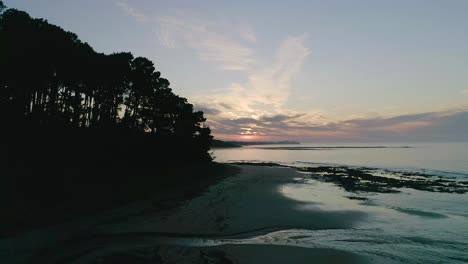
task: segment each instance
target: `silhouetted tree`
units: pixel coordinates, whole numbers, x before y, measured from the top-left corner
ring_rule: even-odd
[[[0,112],[7,127],[22,130],[39,127],[43,128],[94,129],[126,130],[152,136],[155,143],[170,145],[177,144],[185,148],[190,157],[211,160],[208,153],[212,138],[209,129],[204,126],[205,119],[202,112],[194,112],[193,107],[186,99],[178,96],[173,93],[168,80],[161,78],[161,73],[156,70],[152,61],[142,57],[134,58],[131,53],[123,52],[108,55],[96,52],[86,43],[81,42],[77,35],[50,24],[45,20],[32,18],[25,12],[14,9],[7,9],[0,0]]]

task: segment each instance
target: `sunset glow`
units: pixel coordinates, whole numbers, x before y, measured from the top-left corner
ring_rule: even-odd
[[[337,1],[325,1],[254,3],[240,1],[232,8],[232,4],[214,5],[209,1],[197,1],[197,4],[168,2],[161,6],[157,1],[104,0],[94,4],[95,8],[107,10],[105,14],[90,12],[88,5],[79,1],[68,5],[57,4],[63,12],[54,12],[28,0],[17,0],[8,4],[28,11],[35,16],[44,17],[76,32],[101,52],[111,53],[117,50],[131,50],[135,53],[152,59],[169,80],[174,91],[188,98],[197,109],[204,111],[215,136],[220,139],[268,140],[272,138],[310,142],[321,141],[400,141],[411,140],[428,141],[467,138],[468,108],[468,75],[464,66],[468,60],[467,2],[460,1],[444,2],[444,12],[440,11],[441,1]]]

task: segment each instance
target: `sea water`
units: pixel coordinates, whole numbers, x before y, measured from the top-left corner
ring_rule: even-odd
[[[222,162],[242,161],[257,162],[274,162],[284,164],[298,165],[312,163],[321,164],[363,166],[382,168],[420,170],[430,170],[441,173],[445,172],[458,174],[462,177],[468,177],[468,143],[376,143],[368,144],[358,143],[322,144],[304,143],[296,145],[262,145],[246,146],[239,148],[227,148],[214,150],[215,161]]]
[[[36,251],[37,243],[44,244],[49,254],[68,260],[60,263],[89,263],[89,259],[115,251],[122,252],[151,252],[156,245],[165,244],[195,247],[210,247],[222,245],[281,245],[309,249],[332,249],[350,252],[367,257],[371,263],[468,263],[468,193],[443,193],[401,188],[398,193],[349,192],[331,182],[322,181],[302,172],[293,178],[279,182],[272,199],[262,201],[269,204],[283,200],[296,201],[288,212],[301,217],[301,222],[294,219],[286,225],[273,229],[269,226],[251,231],[248,223],[240,236],[222,235],[214,237],[204,234],[198,236],[178,232],[177,236],[167,237],[155,234],[142,238],[137,231],[156,220],[149,214],[132,214],[124,218],[103,214],[101,220],[91,219],[70,223],[76,230],[68,225],[38,230],[22,237],[0,239],[0,258],[6,263],[18,263]],[[383,172],[394,171],[414,171],[468,182],[468,143],[407,144],[383,144],[311,144],[289,145],[265,145],[213,150],[217,162],[274,162],[295,167],[320,166],[362,166],[376,168]],[[257,193],[261,182],[246,186],[228,182],[212,188],[197,201],[209,211],[211,203],[221,203],[220,208],[227,212],[234,207],[232,223],[246,221],[239,218],[249,219],[242,209],[257,204],[259,200],[251,199],[241,205],[233,203],[248,190]],[[351,227],[321,228],[311,228],[307,225],[295,223],[326,221],[327,212],[333,215],[361,215]],[[120,239],[94,236],[82,241],[82,233],[90,235],[94,232],[111,235],[117,230],[126,234]],[[197,213],[200,206],[190,202],[179,209]],[[315,263],[315,259],[305,259],[302,263]],[[55,240],[60,241],[67,237],[67,243],[56,244]],[[226,217],[228,224],[231,218],[227,213]],[[252,221],[252,226],[260,223]],[[234,214],[239,209],[241,214]]]
[[[349,251],[367,256],[377,263],[468,263],[468,194],[432,192],[403,188],[397,193],[348,192],[330,182],[322,182],[312,179],[299,184],[286,184],[279,191],[282,195],[305,203],[309,202],[320,205],[323,210],[353,210],[367,213],[367,217],[350,229],[312,230],[293,229],[276,231],[236,243],[264,243],[261,241],[273,241],[280,244],[304,247],[324,247]],[[391,143],[355,144],[307,144],[294,145],[260,145],[237,148],[215,149],[214,153],[217,162],[272,162],[295,167],[320,166],[347,166],[379,168],[389,171],[404,171],[419,172],[468,182],[468,143]],[[358,197],[362,200],[352,200],[348,197]]]

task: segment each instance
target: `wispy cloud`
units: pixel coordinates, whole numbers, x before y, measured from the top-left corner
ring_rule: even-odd
[[[159,17],[159,31],[158,36],[161,44],[168,48],[174,48],[178,46],[185,46],[197,51],[201,60],[217,63],[219,67],[225,70],[233,70],[237,71],[249,69],[255,62],[254,50],[238,41],[239,36],[233,36],[228,29],[221,27],[219,23],[200,18],[192,14],[180,11],[178,11],[175,15]],[[250,31],[242,31],[243,37],[255,41],[255,35]]]
[[[243,83],[233,83],[228,87],[214,91],[209,95],[202,96],[198,101],[209,101],[223,109],[223,117],[237,118],[242,117],[260,117],[266,115],[274,115],[284,111],[283,106],[288,100],[291,88],[291,84],[294,79],[302,70],[303,65],[310,51],[305,45],[307,36],[305,34],[298,36],[285,38],[277,50],[272,63],[267,63],[258,69],[249,71],[247,75],[247,82]]]
[[[256,35],[255,34],[253,30],[246,22],[242,23],[239,30],[239,34],[242,39],[248,42],[252,43],[256,43],[257,41]]]
[[[361,119],[346,120],[329,123],[314,122],[314,117],[305,113],[301,115],[295,114],[290,114],[282,116],[272,116],[257,118],[215,119],[216,132],[219,137],[227,139],[239,139],[239,135],[260,136],[261,139],[274,140],[289,138],[304,141],[400,141],[468,141],[468,111],[464,111],[434,112],[396,116],[387,118],[380,117]]]
[[[409,114],[390,117],[382,117],[375,113],[371,116],[363,116],[345,119],[336,117],[322,111],[312,109],[306,112],[297,112],[286,107],[290,96],[294,79],[302,73],[304,64],[312,52],[307,46],[307,33],[287,37],[277,44],[276,51],[266,58],[258,55],[255,50],[261,42],[254,30],[246,21],[234,22],[227,20],[210,20],[206,17],[200,17],[193,13],[177,10],[168,12],[163,16],[149,16],[132,6],[126,0],[121,0],[115,4],[128,15],[140,22],[155,22],[158,29],[157,35],[161,45],[166,48],[187,48],[197,54],[200,60],[209,62],[223,70],[240,72],[245,75],[245,82],[233,82],[228,86],[209,91],[190,100],[195,102],[195,109],[204,111],[208,118],[208,123],[217,137],[228,139],[239,139],[239,136],[259,136],[259,139],[272,140],[289,138],[306,141],[371,141],[392,140],[396,141],[413,140],[468,140],[468,109],[461,109],[452,111]],[[468,96],[468,88],[460,91],[461,95]]]
[[[354,134],[354,137],[361,139],[380,140],[389,140],[402,141],[406,140],[425,141],[451,141],[468,140],[468,110],[463,110],[445,111],[403,115],[387,118],[377,118],[348,120],[337,124],[338,128],[343,129],[343,127],[347,127],[348,132]]]
[[[274,62],[256,70],[249,71],[246,83],[233,83],[227,88],[214,91],[212,95],[206,95],[200,100],[211,102],[210,107],[219,111],[208,111],[209,122],[216,136],[223,139],[237,140],[254,136],[261,140],[269,140],[294,139],[302,141],[404,141],[408,140],[417,141],[447,141],[468,140],[468,109],[462,109],[447,111],[400,115],[391,117],[383,117],[375,113],[371,116],[366,117],[340,120],[324,112],[312,110],[300,113],[287,109],[286,104],[290,95],[293,80],[302,72],[304,63],[312,51],[306,47],[307,34],[298,36],[288,37],[279,46],[274,57]]]
[[[192,13],[184,12],[179,10],[170,15],[155,17],[149,16],[134,7],[124,0],[116,2],[116,5],[128,15],[140,22],[144,22],[155,21],[158,25],[158,30],[157,35],[160,42],[165,48],[175,48],[179,46],[184,46],[195,50],[198,54],[201,60],[214,62],[222,69],[226,70],[239,71],[247,70],[256,63],[254,56],[254,50],[240,40],[244,40],[251,44],[256,43],[256,37],[252,29],[245,22],[240,25],[230,26],[222,25],[216,21],[212,21],[198,17]]]
[[[197,111],[203,111],[205,115],[217,115],[221,113],[221,111],[215,108],[210,107],[202,105],[195,105],[194,108]]]
[[[278,47],[276,53],[272,55],[273,62],[265,62],[262,67],[247,72],[247,81],[243,83],[233,83],[226,88],[213,91],[209,94],[193,99],[200,102],[210,102],[211,107],[220,110],[214,114],[213,110],[207,113],[209,119],[209,124],[217,136],[223,138],[238,139],[239,136],[260,136],[265,139],[281,135],[286,136],[294,131],[290,127],[299,125],[307,119],[311,125],[321,121],[314,112],[306,113],[299,113],[285,109],[284,105],[288,100],[292,86],[292,81],[302,72],[303,64],[311,52],[305,45],[307,34],[297,36],[287,37]]]
[[[150,20],[150,18],[146,15],[128,4],[127,2],[123,1],[119,1],[115,4],[120,8],[126,13],[135,19],[140,22],[146,22]]]

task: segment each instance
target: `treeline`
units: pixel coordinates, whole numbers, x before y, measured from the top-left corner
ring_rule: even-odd
[[[104,135],[99,140],[107,138],[110,145],[112,140],[117,140],[116,145],[122,144],[121,140],[132,140],[131,134],[135,142],[148,148],[146,154],[158,153],[160,157],[169,157],[165,151],[174,150],[174,157],[198,160],[211,160],[209,150],[212,139],[209,128],[205,126],[203,112],[193,110],[193,106],[185,98],[175,95],[171,90],[169,81],[161,77],[161,73],[156,70],[152,61],[142,57],[135,57],[129,52],[114,53],[109,55],[96,52],[90,45],[81,41],[76,34],[68,32],[57,26],[50,24],[45,20],[32,18],[25,12],[14,9],[8,9],[0,2],[0,110],[2,130],[14,131],[10,136],[18,132],[27,137],[39,131],[46,131],[41,135],[49,135],[59,130],[62,136],[67,135],[79,143],[70,147],[79,147],[80,135],[97,134]],[[127,149],[137,153],[139,149]],[[123,142],[128,146],[133,143]],[[118,134],[117,138],[109,139]]]

